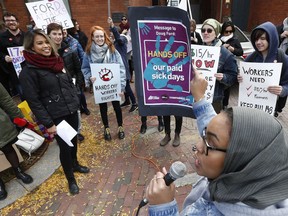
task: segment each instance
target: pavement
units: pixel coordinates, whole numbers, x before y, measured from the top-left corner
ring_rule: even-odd
[[[16,178],[5,184],[9,195],[6,199],[0,202],[0,215],[100,215],[134,215],[140,202],[143,198],[145,189],[157,171],[164,166],[168,169],[174,161],[182,161],[186,166],[188,171],[186,176],[176,181],[176,199],[181,209],[184,199],[191,190],[191,185],[199,178],[192,167],[192,147],[199,139],[195,120],[190,118],[184,118],[181,133],[181,143],[179,147],[173,147],[172,143],[174,136],[174,117],[171,118],[172,139],[168,145],[164,147],[159,146],[160,141],[165,135],[164,131],[158,132],[157,128],[158,122],[156,116],[148,117],[148,125],[147,132],[143,135],[139,133],[141,122],[137,111],[129,113],[130,105],[123,108],[124,127],[126,138],[120,141],[117,137],[117,124],[115,115],[111,104],[108,111],[112,138],[111,143],[103,140],[103,130],[98,105],[94,104],[93,94],[85,92],[91,115],[82,115],[83,127],[82,132],[85,137],[85,141],[79,145],[78,156],[81,164],[89,166],[91,170],[89,174],[75,174],[81,191],[78,195],[72,196],[68,193],[68,188],[59,160],[59,150],[56,142],[52,142],[42,157],[26,172],[35,178],[32,184],[26,185]],[[288,128],[288,106],[278,117],[286,130],[286,140]],[[233,89],[230,98],[229,105],[237,105],[237,88]],[[140,215],[147,215],[147,205],[140,210]],[[43,188],[47,187],[45,193]]]

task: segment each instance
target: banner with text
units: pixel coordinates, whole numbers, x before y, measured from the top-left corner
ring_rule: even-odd
[[[205,46],[199,45],[191,45],[191,51],[192,63],[196,68],[205,78],[208,82],[207,90],[206,90],[205,94],[206,100],[212,103],[213,99],[214,92],[216,79],[213,74],[217,73],[217,72],[219,61],[220,51],[220,47]]]
[[[193,98],[190,92],[190,82],[192,78],[192,73],[190,43],[190,37],[189,20],[186,12],[178,8],[164,7],[158,7],[135,7],[129,8],[129,16],[134,17],[130,23],[131,33],[132,39],[135,74],[136,88],[139,104],[139,113],[144,116],[151,115],[171,115],[194,116],[192,108]],[[169,19],[167,16],[169,13]]]
[[[260,63],[240,62],[240,74],[243,78],[243,82],[239,83],[239,93],[238,106],[247,107],[258,109],[262,110],[272,115],[273,115],[275,108],[277,99],[277,95],[271,93],[267,90],[268,86],[279,85],[282,66],[282,63]]]
[[[91,64],[90,65],[92,74],[93,75],[91,76],[96,78],[96,80],[93,84],[93,89],[95,101],[96,104],[109,102],[112,101],[120,101],[121,97],[120,97],[119,93],[121,93],[120,70],[120,65],[118,64],[105,64],[93,63]]]
[[[62,0],[45,0],[41,1],[26,3],[26,5],[37,27],[43,29],[45,32],[48,24],[53,23],[57,23],[61,25],[65,29],[71,28],[74,26],[72,22],[69,14]]]
[[[21,63],[25,61],[25,59],[23,55],[24,46],[23,48],[23,46],[19,46],[17,47],[8,47],[7,49],[10,57],[12,57],[12,62],[17,75],[19,78],[19,75],[22,70]]]

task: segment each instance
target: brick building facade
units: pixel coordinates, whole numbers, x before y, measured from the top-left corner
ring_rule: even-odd
[[[88,35],[89,29],[92,25],[99,25],[108,28],[107,22],[108,12],[108,1],[82,0],[68,0],[72,16],[77,19],[83,31]],[[272,0],[263,2],[263,0],[249,0],[250,7],[248,17],[247,29],[243,29],[249,31],[259,24],[269,20],[270,21],[277,25],[282,23],[283,19],[288,16],[288,0]],[[222,21],[224,17],[231,17],[232,7],[234,0],[189,0],[192,4],[196,2],[200,5],[200,22],[209,17],[212,17]],[[120,22],[119,15],[128,13],[128,6],[150,6],[156,2],[160,5],[166,5],[166,0],[160,0],[156,1],[150,0],[110,0],[110,10],[116,24]],[[26,30],[26,25],[29,24],[29,13],[25,5],[27,1],[11,0],[0,0],[0,8],[1,6],[0,14],[2,18],[3,10],[6,10],[15,13],[19,17],[21,29]],[[228,4],[224,2],[230,2]]]

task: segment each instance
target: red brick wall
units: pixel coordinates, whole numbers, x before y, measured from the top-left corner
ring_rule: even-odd
[[[99,25],[104,27],[108,29],[107,23],[108,11],[108,1],[90,0],[69,0],[70,4],[72,16],[77,19],[83,31],[88,34],[90,27],[94,25]],[[251,0],[249,22],[248,26],[248,30],[252,29],[259,24],[269,20],[275,24],[281,24],[284,18],[288,16],[288,0],[271,0],[267,1],[259,0]],[[14,0],[4,0],[7,11],[15,13],[18,17],[20,21],[20,25],[21,29],[26,30],[26,25],[29,24],[29,13],[25,5],[24,1]],[[110,0],[110,5],[111,13],[128,13],[128,6],[148,6],[152,5],[152,0]],[[211,0],[210,4],[214,5],[213,14],[215,14],[215,18],[219,19],[220,1],[222,0]],[[226,8],[224,3],[223,8],[223,16],[229,14],[229,9]],[[166,0],[159,0],[159,5],[165,5]],[[2,18],[2,10],[0,10],[0,14]]]
[[[288,1],[286,0],[271,0],[267,1],[259,0],[251,0],[250,7],[250,14],[249,19],[250,21],[248,25],[248,30],[251,30],[258,25],[264,22],[269,21],[270,21],[276,25],[278,25],[282,23],[284,19],[284,18],[288,17]]]

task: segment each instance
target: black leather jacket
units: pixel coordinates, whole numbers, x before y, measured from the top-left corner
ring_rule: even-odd
[[[32,65],[26,64],[23,68],[20,74],[19,79],[23,89],[23,93],[24,97],[27,101],[33,113],[37,119],[41,123],[48,128],[52,127],[54,124],[53,119],[63,117],[75,113],[79,107],[79,100],[77,94],[77,90],[75,86],[69,73],[55,73],[49,70],[36,67]]]

